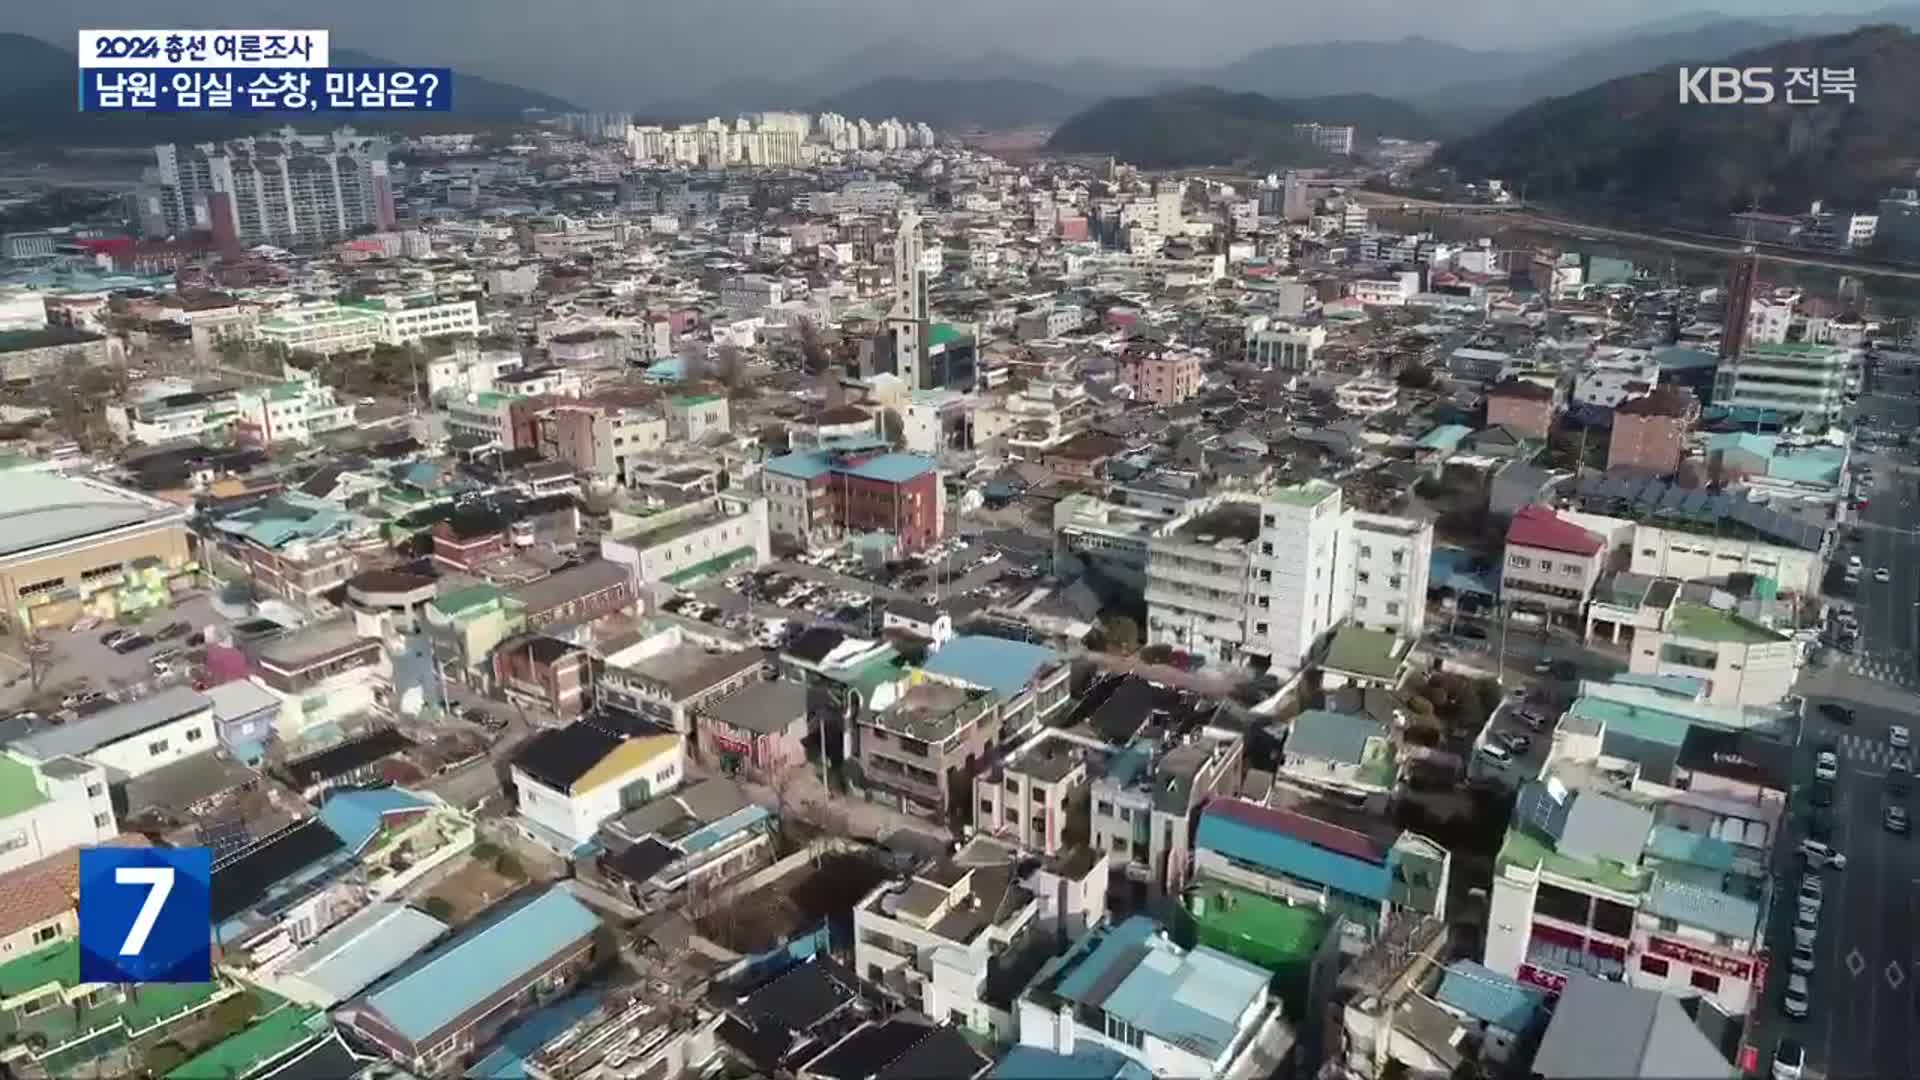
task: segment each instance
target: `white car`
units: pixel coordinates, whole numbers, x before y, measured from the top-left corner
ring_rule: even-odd
[[[1511,753],[1503,747],[1492,743],[1488,743],[1481,746],[1478,751],[1481,756],[1497,766],[1503,768],[1510,764],[1513,759]]]
[[[1810,839],[1803,841],[1801,851],[1810,868],[1818,870],[1828,867],[1838,870],[1844,870],[1846,865],[1845,855],[1824,843]]]
[[[1891,725],[1888,730],[1888,737],[1889,745],[1895,749],[1909,749],[1911,737],[1909,728],[1904,725]]]
[[[1890,571],[1886,568],[1882,567],[1876,569],[1874,573],[1874,580],[1878,583],[1886,583],[1890,581]]]
[[[1807,976],[1792,973],[1789,977],[1782,1003],[1783,1011],[1790,1017],[1798,1019],[1806,1017],[1810,1010],[1810,993]]]
[[[1797,896],[1799,906],[1803,908],[1810,907],[1817,912],[1823,903],[1824,893],[1823,881],[1816,877],[1809,876],[1803,878]]]
[[[1817,755],[1815,767],[1815,779],[1832,781],[1837,779],[1838,773],[1838,757],[1833,751],[1822,751]]]

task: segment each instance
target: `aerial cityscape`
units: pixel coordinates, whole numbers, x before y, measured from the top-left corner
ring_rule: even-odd
[[[1188,36],[1155,13],[1070,45],[1045,4],[979,13],[776,12],[726,59],[713,43],[761,0],[655,15],[563,1],[545,18],[475,0],[437,45],[344,2],[328,65],[451,71],[446,111],[122,112],[76,105],[74,32],[107,25],[262,25],[238,4],[99,4],[19,13],[0,51],[0,1077],[940,1080],[1565,1080],[1920,1077],[1920,842],[1911,837],[1913,731],[1920,715],[1920,10],[1680,12],[1628,2],[1508,27],[1500,3],[1462,0],[1456,29],[1397,1],[1303,9],[1292,29],[1228,0]],[[204,874],[104,936],[105,858]],[[149,929],[197,975],[139,975]]]

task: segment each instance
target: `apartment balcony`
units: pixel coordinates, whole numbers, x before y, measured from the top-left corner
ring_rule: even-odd
[[[1240,599],[1219,599],[1197,595],[1191,592],[1172,588],[1165,588],[1150,584],[1145,597],[1150,609],[1150,617],[1154,616],[1153,608],[1163,609],[1162,618],[1180,623],[1185,622],[1196,613],[1198,623],[1204,625],[1211,619],[1221,621],[1238,628],[1243,625],[1246,606]]]

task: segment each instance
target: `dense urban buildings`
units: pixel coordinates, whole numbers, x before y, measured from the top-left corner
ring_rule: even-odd
[[[969,1077],[1578,1076],[1893,1075],[1908,1067],[1906,946],[1908,716],[1920,713],[1910,445],[1919,341],[1877,268],[1847,253],[1901,244],[1913,195],[1736,213],[1754,258],[1692,239],[1685,259],[1616,220],[1604,241],[1539,215],[1521,178],[1443,173],[1444,148],[1364,124],[1328,97],[1246,145],[1258,172],[1054,153],[1026,133],[773,108],[715,114],[596,99],[416,134],[288,129],[214,143],[163,145],[131,196],[67,202],[1,187],[0,378],[0,984],[10,988],[0,1058],[14,1075],[629,1077]],[[213,849],[214,980],[157,989],[78,984],[78,851],[106,845]],[[1847,269],[1834,281],[1791,264],[1800,248]]]

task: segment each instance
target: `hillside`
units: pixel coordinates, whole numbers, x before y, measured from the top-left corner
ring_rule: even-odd
[[[76,62],[71,52],[26,34],[0,33],[0,143],[133,143],[175,140],[202,140],[249,133],[283,122],[280,118],[231,115],[83,114],[75,111]],[[556,98],[514,85],[454,72],[454,109],[449,113],[377,114],[377,127],[439,127],[453,118],[465,121],[519,120],[524,110],[568,111],[573,107]],[[392,61],[347,49],[334,49],[335,66],[392,66]],[[335,124],[349,114],[314,113]],[[362,127],[375,127],[374,116],[360,120]]]
[[[1213,85],[1275,97],[1312,97],[1353,94],[1414,98],[1445,84],[1458,81],[1462,72],[1479,72],[1502,76],[1519,74],[1545,61],[1533,52],[1471,49],[1416,36],[1394,41],[1348,41],[1276,46],[1257,50],[1221,68],[1205,80]]]
[[[1838,101],[1809,107],[1777,101],[1768,106],[1680,104],[1675,66],[1620,79],[1523,109],[1480,134],[1445,145],[1433,162],[1466,180],[1492,176],[1527,191],[1529,199],[1596,211],[1627,212],[1650,218],[1708,220],[1755,205],[1774,211],[1801,211],[1815,198],[1840,206],[1863,206],[1889,185],[1911,183],[1920,154],[1920,56],[1920,35],[1893,27],[1873,27],[1841,35],[1790,41],[1711,62],[1740,66],[1853,68],[1857,78],[1856,104]]]
[[[1437,88],[1423,100],[1432,109],[1491,108],[1514,110],[1544,99],[1569,95],[1608,81],[1669,64],[1696,64],[1803,36],[1784,25],[1769,21],[1730,19],[1688,29],[1648,33],[1563,54],[1515,76],[1458,83]]]
[[[1294,137],[1293,124],[1308,122],[1356,125],[1363,138],[1383,134],[1420,137],[1430,124],[1425,117],[1402,103],[1365,95],[1282,100],[1249,93],[1232,93],[1212,88],[1190,88],[1150,96],[1108,99],[1071,118],[1053,133],[1047,148],[1058,152],[1111,154],[1127,162],[1150,168],[1228,164],[1245,160],[1261,166],[1324,164],[1327,156]]]
[[[881,78],[822,99],[809,107],[810,112],[833,112],[850,117],[880,118],[895,117],[908,122],[923,122],[942,130],[966,128],[1006,129],[1059,122],[1085,105],[1084,100],[1042,83],[1011,79],[945,79]]]

